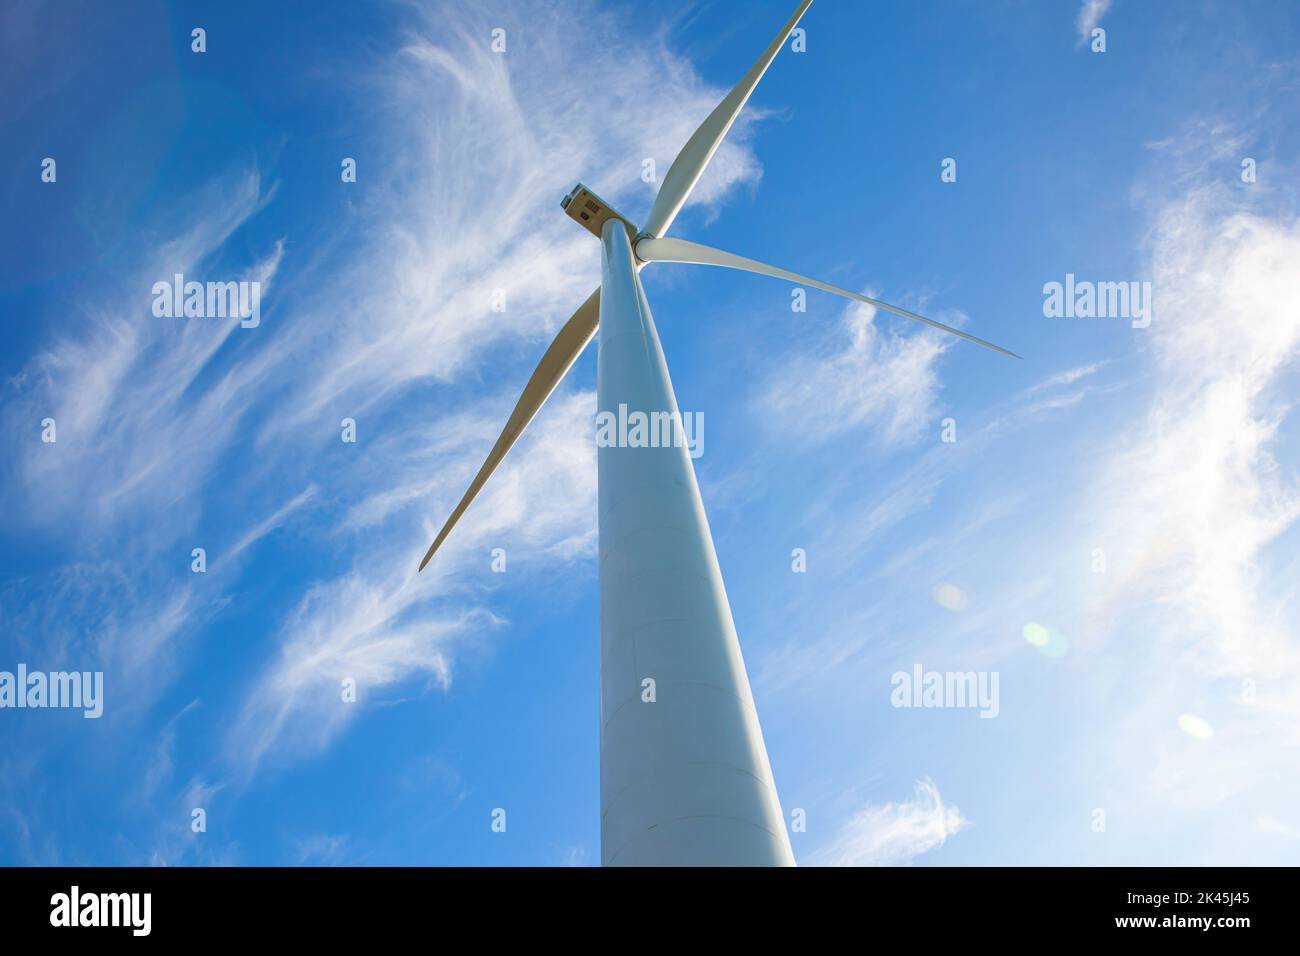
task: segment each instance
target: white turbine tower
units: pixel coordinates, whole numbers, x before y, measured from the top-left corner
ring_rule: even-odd
[[[600,447],[598,451],[601,660],[601,856],[603,865],[793,865],[793,857],[723,581],[689,453],[681,442],[658,447]],[[672,163],[641,231],[580,184],[561,203],[570,216],[602,239],[602,284],[578,309],[545,352],[488,457],[420,563],[421,571],[599,327],[598,411],[617,416],[621,407],[648,415],[667,413],[680,430],[678,403],[638,272],[650,262],[668,261],[716,265],[768,275],[854,299],[933,326],[1008,355],[1014,354],[966,333],[877,300],[750,259],[664,235],[757,84],[812,0],[802,0],[787,23],[743,78],[694,133]]]

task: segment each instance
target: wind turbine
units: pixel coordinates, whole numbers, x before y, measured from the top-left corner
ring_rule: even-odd
[[[689,453],[681,443],[657,447],[598,447],[601,724],[601,857],[603,865],[794,865],[793,857],[723,581]],[[912,312],[793,272],[696,243],[664,236],[746,102],[812,0],[804,0],[743,78],[695,131],[670,166],[641,230],[580,183],[561,203],[568,215],[602,240],[602,283],[563,326],[537,366],[489,455],[421,561],[421,571],[599,328],[598,413],[616,415],[620,405],[646,413],[666,413],[680,426],[680,412],[639,272],[652,262],[683,262],[721,266],[771,276],[857,300],[940,329],[1004,354],[1015,353]]]

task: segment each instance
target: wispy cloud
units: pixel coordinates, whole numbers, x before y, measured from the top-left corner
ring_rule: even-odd
[[[317,488],[313,483],[274,512],[252,527],[245,531],[241,537],[225,551],[225,557],[234,559],[284,523],[287,518],[316,498]]]
[[[345,864],[348,858],[349,839],[346,835],[314,834],[296,841],[297,865],[326,866],[337,866]]]
[[[940,384],[936,362],[950,344],[937,334],[926,331],[903,336],[880,330],[875,306],[853,303],[842,312],[840,330],[827,335],[810,350],[787,357],[761,390],[755,409],[770,428],[788,438],[809,442],[823,441],[848,431],[865,430],[884,443],[897,444],[913,438],[930,423]]]
[[[803,862],[817,866],[889,866],[906,865],[922,854],[941,847],[947,839],[970,825],[959,809],[944,803],[935,784],[928,779],[916,782],[913,800],[865,806],[848,821],[828,844],[820,848]]]
[[[1150,330],[1156,389],[1146,414],[1127,432],[1098,484],[1099,535],[1109,542],[1113,568],[1104,613],[1110,616],[1126,605],[1157,603],[1174,646],[1193,644],[1197,667],[1217,676],[1300,671],[1300,655],[1267,595],[1261,558],[1266,547],[1295,524],[1300,514],[1300,487],[1276,459],[1277,437],[1292,406],[1285,384],[1300,352],[1300,234],[1300,222],[1245,208],[1224,186],[1202,185],[1182,192],[1163,207],[1152,234],[1152,263],[1159,313]]]
[[[1076,21],[1081,43],[1086,42],[1091,36],[1092,31],[1096,28],[1111,6],[1113,0],[1083,0]]]
[[[1105,360],[1081,366],[1073,367],[1052,375],[1033,385],[1025,391],[1027,395],[1034,395],[1073,384],[1081,380],[1092,376],[1107,364]]]
[[[283,744],[293,752],[312,752],[326,745],[374,694],[400,681],[419,675],[444,690],[451,685],[453,652],[461,642],[484,645],[502,621],[485,606],[465,595],[464,568],[475,553],[486,568],[491,547],[503,546],[508,561],[523,562],[541,550],[563,559],[592,554],[595,537],[595,452],[590,425],[595,397],[589,392],[560,397],[547,408],[476,504],[481,520],[464,522],[435,563],[418,575],[415,563],[436,530],[433,524],[390,522],[357,547],[359,557],[351,571],[316,585],[304,595],[280,633],[280,650],[249,690],[242,717],[231,727],[230,752],[236,763],[251,771],[273,747]],[[391,458],[388,476],[399,500],[409,502],[435,492],[430,486],[431,467],[417,455]],[[481,437],[474,445],[460,450],[445,476],[433,483],[449,503],[463,491],[460,476],[477,467],[485,440]],[[343,699],[343,681],[354,681],[356,702]],[[362,503],[360,510],[376,516],[388,507]],[[547,501],[555,488],[566,489],[562,502]],[[379,485],[374,496],[387,502],[391,492]],[[409,507],[395,512],[399,519],[411,517]]]
[[[70,308],[78,320],[35,357],[12,387],[17,393],[9,406],[12,434],[33,435],[30,423],[53,417],[58,440],[50,445],[30,440],[17,446],[15,458],[20,479],[11,490],[34,503],[20,514],[38,527],[75,522],[82,529],[78,547],[92,551],[101,536],[127,528],[133,531],[173,532],[194,522],[201,506],[195,494],[235,434],[252,395],[245,387],[249,370],[238,366],[212,383],[199,379],[234,334],[250,334],[235,321],[162,319],[151,316],[152,284],[178,273],[191,275],[268,201],[256,174],[238,170],[196,191],[182,203],[194,213],[192,227],[149,250],[119,286],[80,298]],[[283,245],[276,243],[262,258],[228,278],[260,281],[268,292],[283,257]]]

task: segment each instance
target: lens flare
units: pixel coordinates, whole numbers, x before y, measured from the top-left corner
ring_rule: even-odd
[[[1210,740],[1214,734],[1213,728],[1208,721],[1194,714],[1185,713],[1178,716],[1178,725],[1185,733],[1199,740]]]
[[[1025,640],[1045,655],[1056,658],[1062,657],[1069,651],[1069,642],[1064,635],[1037,622],[1029,622],[1022,627],[1022,634]]]
[[[1036,647],[1046,647],[1050,640],[1050,633],[1046,627],[1034,622],[1031,622],[1024,625],[1022,629],[1022,634],[1027,642]]]
[[[934,600],[948,611],[959,612],[965,609],[968,603],[968,597],[964,590],[954,584],[945,582],[936,586],[933,592]]]

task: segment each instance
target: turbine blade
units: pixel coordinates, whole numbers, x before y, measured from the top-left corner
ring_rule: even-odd
[[[578,309],[562,328],[544,354],[525,387],[505,426],[474,479],[421,561],[419,571],[423,570],[478,493],[593,337],[598,324],[600,292],[599,287]]]
[[[636,251],[637,257],[648,262],[678,262],[721,266],[783,279],[863,302],[898,315],[918,321],[990,349],[1015,358],[1022,358],[1018,354],[960,330],[891,304],[770,265],[700,244],[680,239],[645,237],[637,242]]]
[[[645,235],[660,236],[669,228],[759,81],[813,0],[801,0],[796,10],[781,31],[741,80],[704,121],[686,143],[669,168],[644,226]]]

